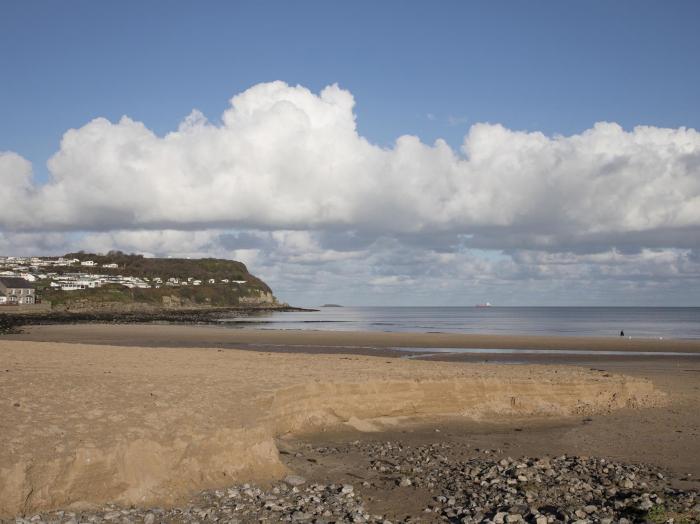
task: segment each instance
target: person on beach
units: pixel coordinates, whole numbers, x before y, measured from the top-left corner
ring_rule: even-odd
[[[626,336],[624,335],[624,331],[622,330],[621,330],[620,335],[622,337]]]

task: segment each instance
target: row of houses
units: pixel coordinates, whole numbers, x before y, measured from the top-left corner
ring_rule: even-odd
[[[121,285],[128,288],[150,288],[153,286],[144,279],[136,277],[117,275],[107,275],[83,273],[65,273],[60,275],[56,275],[51,278],[50,287],[59,289],[63,291],[70,291],[94,288],[98,288],[108,284],[114,284]]]
[[[76,265],[80,265],[80,260],[75,258],[71,259],[60,257],[51,258],[29,257],[23,257],[5,256],[0,258],[0,265],[12,267],[33,267],[37,268],[54,267],[67,267]]]
[[[32,304],[36,302],[35,284],[44,281],[44,286],[65,291],[73,291],[97,288],[111,284],[132,288],[146,289],[151,288],[195,286],[220,284],[229,285],[244,285],[247,281],[231,279],[208,279],[204,281],[193,277],[174,278],[146,277],[138,277],[88,272],[87,268],[93,269],[99,266],[93,261],[83,261],[61,257],[53,258],[23,257],[0,257],[0,278],[7,282],[4,288],[0,288],[0,304]],[[86,271],[65,272],[65,267],[85,267]],[[107,269],[118,269],[117,264],[103,264],[99,267]]]
[[[165,281],[159,277],[152,278],[144,277],[136,277],[117,275],[109,275],[82,273],[67,273],[60,275],[54,276],[51,280],[50,286],[65,291],[96,288],[111,284],[121,285],[128,288],[139,288],[143,289],[152,288],[158,289],[164,286],[168,287],[201,286],[206,282],[191,277],[187,278],[170,278]],[[247,282],[243,280],[237,280],[223,279],[217,282],[215,279],[207,279],[206,284],[237,284],[241,285]]]

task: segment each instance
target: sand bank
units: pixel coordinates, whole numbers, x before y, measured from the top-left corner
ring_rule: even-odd
[[[657,405],[665,400],[648,380],[573,368],[526,366],[511,367],[423,362],[361,356],[286,354],[213,349],[146,348],[9,341],[0,339],[0,437],[5,445],[0,448],[0,516],[50,508],[112,501],[124,504],[171,503],[198,489],[224,485],[243,480],[268,480],[285,474],[273,437],[347,425],[371,430],[378,419],[387,425],[403,417],[424,418],[446,415],[478,419],[528,415],[559,416],[602,413],[623,407]]]

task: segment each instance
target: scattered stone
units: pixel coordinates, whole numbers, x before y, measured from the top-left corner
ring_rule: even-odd
[[[210,522],[241,524],[260,522],[358,523],[391,524],[387,517],[394,522],[429,522],[511,524],[545,524],[572,523],[630,524],[638,522],[700,522],[700,494],[674,488],[665,475],[650,465],[617,463],[592,457],[503,457],[500,449],[467,457],[454,451],[447,442],[412,447],[399,442],[358,442],[308,450],[318,455],[349,453],[360,453],[367,457],[369,472],[358,493],[352,484],[314,484],[297,475],[291,475],[266,489],[247,484],[202,492],[188,506],[165,509],[159,508],[125,509],[109,506],[100,511],[78,513],[58,511],[0,522],[23,524],[144,523],[188,524]],[[368,513],[367,502],[372,502],[372,489],[401,489],[409,486],[430,493],[433,500],[417,515],[375,515]]]

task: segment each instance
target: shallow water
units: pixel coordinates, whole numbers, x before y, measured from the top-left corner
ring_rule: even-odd
[[[344,307],[340,308],[321,308],[316,312],[285,312],[265,313],[245,318],[224,319],[221,323],[238,328],[353,331],[428,332],[515,335],[604,336],[618,335],[623,329],[626,336],[649,338],[700,339],[700,308],[657,308],[607,307],[491,307],[487,308],[465,307]]]
[[[469,354],[483,354],[534,355],[545,355],[549,356],[562,355],[593,356],[662,356],[666,357],[679,356],[687,356],[700,358],[700,353],[686,352],[629,351],[597,350],[574,350],[552,349],[543,350],[533,349],[487,348],[439,348],[417,347],[391,347],[392,350],[415,353],[424,353],[439,354],[446,353]]]

